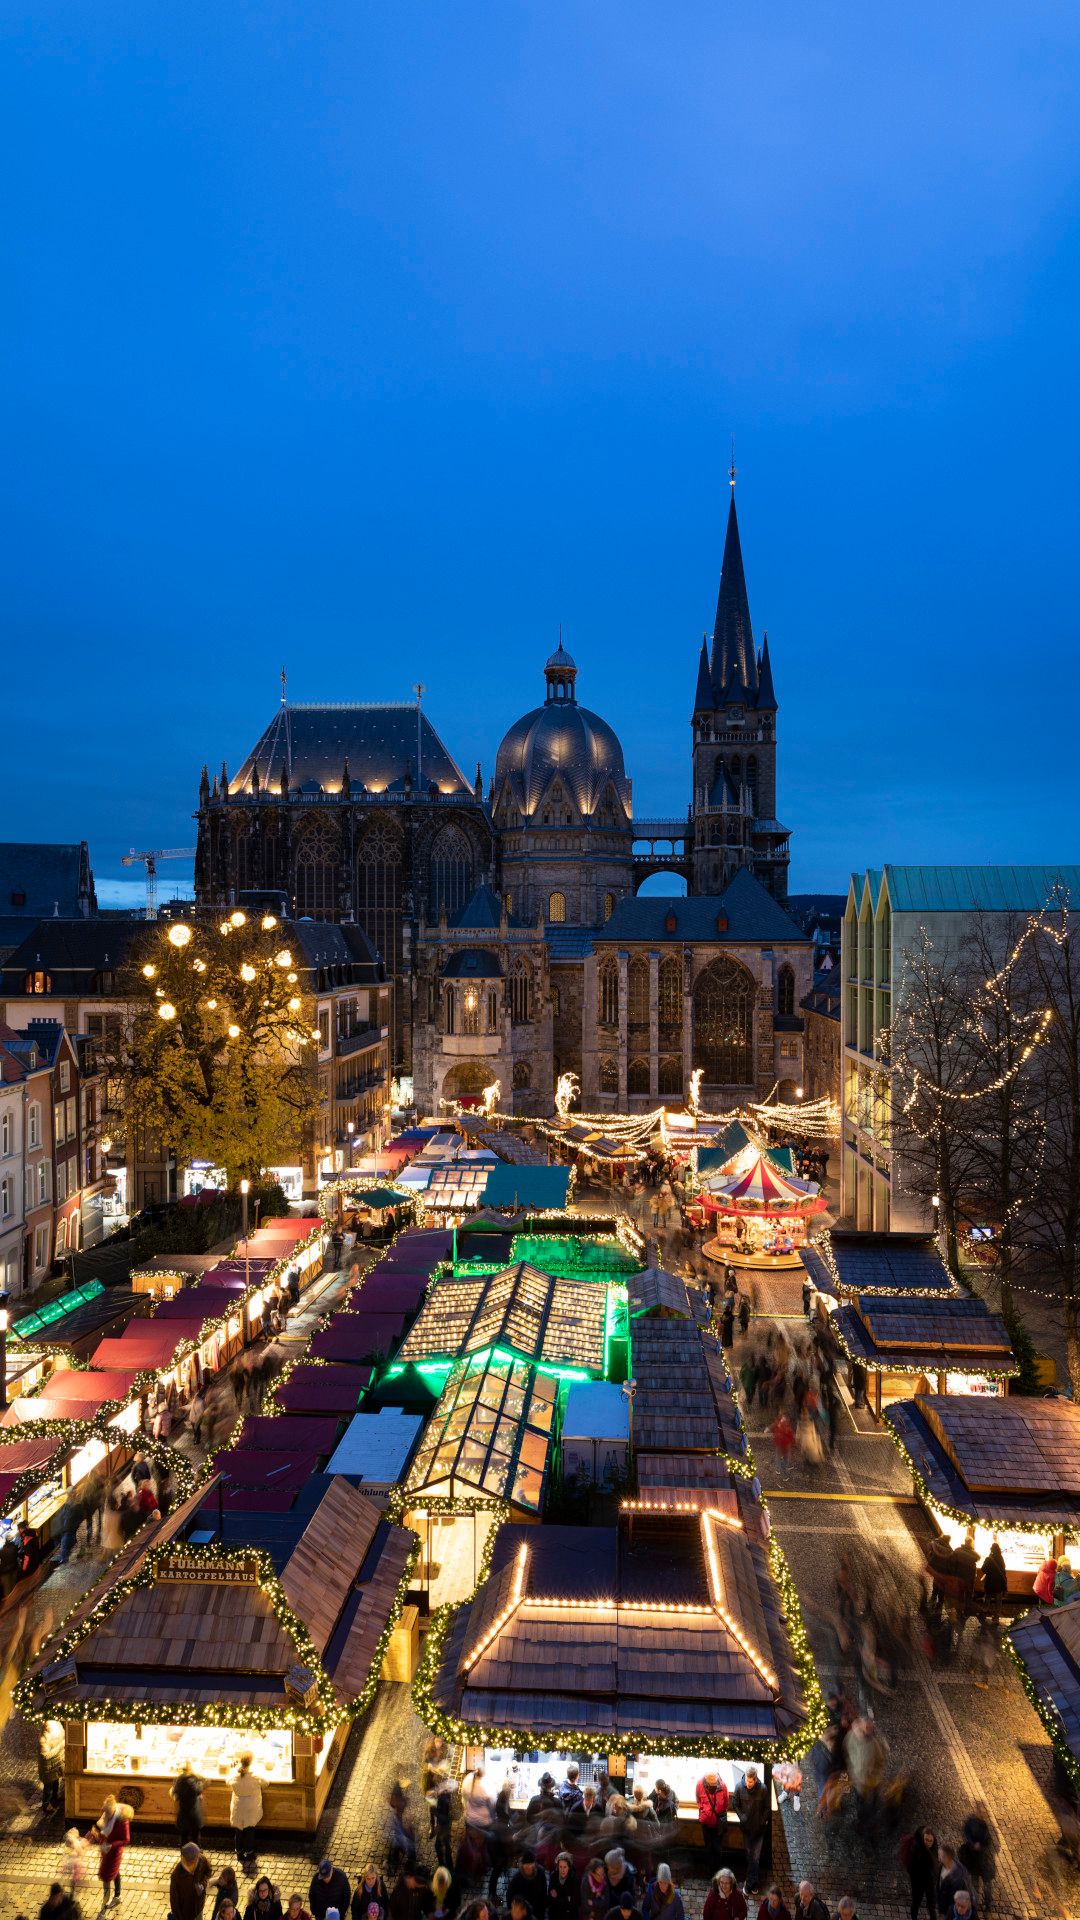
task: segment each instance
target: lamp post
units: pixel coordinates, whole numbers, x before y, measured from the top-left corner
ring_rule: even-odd
[[[633,1414],[634,1400],[637,1390],[637,1383],[635,1378],[629,1378],[622,1386],[621,1390],[628,1403],[629,1443],[629,1452],[632,1461],[634,1450],[634,1421]]]
[[[245,1253],[245,1285],[250,1286],[248,1239],[248,1203],[250,1188],[250,1180],[245,1177],[240,1180],[240,1189],[242,1201],[242,1235]]]
[[[8,1404],[7,1393],[7,1338],[10,1324],[9,1293],[5,1290],[0,1292],[0,1411],[6,1410]]]

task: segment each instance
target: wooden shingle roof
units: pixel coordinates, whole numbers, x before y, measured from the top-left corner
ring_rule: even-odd
[[[281,1573],[281,1585],[289,1602],[304,1623],[321,1655],[325,1650],[385,1510],[383,1503],[364,1494],[341,1476],[335,1476]]]

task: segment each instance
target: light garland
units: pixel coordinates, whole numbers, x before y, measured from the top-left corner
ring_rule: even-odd
[[[120,1403],[111,1402],[92,1418],[52,1418],[20,1424],[2,1430],[4,1440],[0,1444],[0,1467],[3,1445],[13,1445],[39,1437],[60,1437],[68,1441],[73,1452],[95,1438],[106,1445],[110,1452],[119,1449],[133,1455],[137,1450],[146,1453],[158,1467],[173,1474],[180,1500],[187,1499],[199,1483],[196,1472],[184,1455],[168,1443],[143,1436],[141,1432],[130,1434],[110,1424]],[[4,1513],[19,1505],[44,1481],[55,1477],[67,1463],[67,1457],[58,1462],[55,1454],[50,1460],[22,1471],[5,1497]]]
[[[918,1378],[934,1372],[971,1374],[1003,1382],[1019,1372],[1019,1364],[1014,1360],[1010,1365],[988,1364],[976,1356],[955,1354],[944,1349],[937,1354],[929,1343],[924,1351],[930,1361],[937,1361],[937,1366],[890,1358],[872,1358],[856,1352],[850,1345],[837,1313],[830,1318],[831,1329],[840,1347],[848,1359],[868,1372],[878,1374],[897,1373]]]
[[[1072,1749],[1062,1715],[1054,1700],[1037,1686],[1014,1637],[1017,1630],[1023,1628],[1034,1617],[1043,1622],[1049,1632],[1053,1632],[1053,1612],[1024,1615],[1012,1623],[1003,1636],[1006,1648],[1016,1667],[1024,1691],[1046,1729],[1061,1765],[1075,1787],[1080,1789],[1080,1759]]]

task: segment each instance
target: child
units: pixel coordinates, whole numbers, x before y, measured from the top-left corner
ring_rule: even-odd
[[[66,1878],[73,1898],[78,1899],[87,1877],[88,1843],[74,1826],[65,1832],[60,1867],[61,1878]]]

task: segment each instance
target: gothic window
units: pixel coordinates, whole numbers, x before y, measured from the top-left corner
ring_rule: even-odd
[[[512,1024],[519,1025],[528,1023],[531,1018],[531,982],[528,964],[522,959],[518,959],[513,966],[510,979],[511,997],[511,1014]]]
[[[462,1017],[461,1032],[468,1036],[477,1036],[480,1030],[480,992],[474,987],[466,987],[462,997]]]
[[[647,1029],[649,1024],[649,962],[644,956],[636,955],[629,961],[628,974],[628,1023],[630,1027]]]
[[[753,811],[756,816],[758,809],[758,764],[756,755],[751,754],[747,759],[746,772],[746,783],[750,790]]]
[[[465,904],[473,889],[473,857],[470,842],[461,827],[449,822],[436,833],[431,849],[429,881],[429,914],[436,920],[442,907],[451,919]]]
[[[627,1082],[627,1094],[648,1095],[650,1088],[649,1063],[647,1059],[639,1057],[631,1060],[628,1065]]]
[[[612,957],[608,957],[599,964],[599,985],[600,1025],[617,1028],[619,1020],[619,986],[617,961]]]
[[[659,968],[659,1025],[666,1029],[681,1029],[683,1012],[683,972],[681,960],[673,955],[666,955],[661,960]]]
[[[448,986],[445,990],[445,1030],[448,1035],[455,1033],[456,1017],[455,990]]]
[[[742,779],[742,769],[741,756],[735,754],[731,760],[729,771],[729,777],[737,798]]]
[[[514,1063],[512,1073],[512,1082],[513,1088],[518,1090],[529,1089],[531,1085],[531,1070],[528,1061],[521,1060]]]
[[[603,1056],[600,1061],[599,1074],[599,1085],[601,1093],[610,1094],[617,1094],[619,1089],[618,1063],[614,1056]]]
[[[658,1094],[663,1097],[679,1097],[682,1092],[682,1067],[681,1058],[677,1056],[662,1056],[659,1062],[658,1081]]]
[[[305,828],[297,845],[295,894],[297,917],[331,921],[335,916],[338,843],[334,830],[327,822],[313,822]]]
[[[261,883],[261,876],[258,871],[256,834],[252,822],[245,821],[239,825],[235,839],[235,886],[238,894],[257,888]]]
[[[355,899],[357,920],[383,960],[389,973],[401,971],[401,840],[398,830],[387,822],[378,822],[367,831],[360,843],[357,854]]]
[[[794,1015],[795,978],[793,969],[785,964],[779,970],[777,986],[777,1010],[780,1015]]]
[[[729,957],[722,956],[712,962],[699,977],[693,992],[693,1064],[703,1069],[706,1085],[749,1085],[753,1083],[753,1015],[755,984],[751,975]]]
[[[563,924],[566,920],[566,895],[559,890],[550,894],[548,909],[548,919],[551,924]]]

